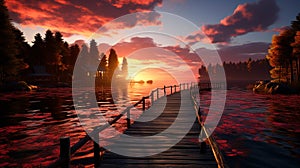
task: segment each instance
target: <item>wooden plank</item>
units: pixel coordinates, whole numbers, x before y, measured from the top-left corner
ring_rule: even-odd
[[[198,140],[200,128],[195,116],[195,122],[189,133],[174,146],[168,150],[158,154],[151,156],[139,158],[140,157],[131,157],[123,156],[107,151],[104,155],[100,167],[210,167],[217,167],[217,164],[210,149],[204,154],[200,152],[200,144]],[[187,94],[185,93],[177,93],[167,97],[167,104],[166,104],[163,112],[156,118],[147,122],[136,122],[129,128],[124,133],[133,136],[147,136],[154,135],[163,131],[169,127],[175,120],[178,115],[179,109],[182,108],[186,116],[195,115],[195,113],[191,100],[186,98],[181,101],[181,94]],[[137,154],[142,152],[139,146],[143,145],[143,149],[150,151],[160,148],[163,148],[170,145],[169,142],[168,137],[161,136],[160,138],[165,141],[159,145],[154,147],[150,144],[141,144],[139,143],[133,144],[125,142],[119,142],[116,136],[116,143],[120,143],[120,147],[137,153]],[[183,118],[175,123],[180,125],[177,130],[176,128],[170,133],[174,136],[180,135],[181,132],[179,128],[184,125],[188,124]],[[145,111],[141,116],[143,119],[151,118],[151,113],[155,113],[156,108],[151,108]],[[156,104],[163,103],[159,99]],[[184,102],[180,108],[180,102]],[[109,149],[108,145],[107,149]]]

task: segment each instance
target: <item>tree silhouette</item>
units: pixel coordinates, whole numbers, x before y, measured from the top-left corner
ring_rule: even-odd
[[[67,68],[63,62],[63,57],[68,57],[69,53],[68,48],[68,43],[64,42],[62,37],[63,37],[60,32],[56,32],[54,36],[51,30],[47,30],[45,35],[44,42],[44,48],[43,55],[45,56],[46,62],[46,67],[47,71],[55,76],[57,81],[60,81],[63,74],[67,69]]]
[[[128,74],[128,63],[126,58],[124,57],[123,56],[122,69],[122,74],[123,78],[127,78]]]
[[[299,83],[300,79],[300,31],[297,31],[297,33],[295,37],[293,38],[295,39],[294,43],[291,44],[291,45],[293,48],[293,54],[295,59],[296,73],[296,78],[298,79],[296,79]]]
[[[30,45],[26,42],[23,32],[22,32],[18,29],[14,27],[13,26],[13,31],[15,35],[15,45],[18,51],[16,57],[25,61],[27,61],[29,54],[30,49]]]
[[[299,31],[300,31],[300,13],[296,16],[296,20],[291,22],[291,27],[294,29],[292,30]]]
[[[89,60],[89,64],[93,66],[93,67],[97,67],[99,62],[99,53],[96,41],[93,38],[90,42],[90,47]]]
[[[112,79],[114,73],[116,69],[117,70],[119,62],[118,61],[118,57],[115,50],[113,49],[111,49],[110,52],[108,62],[108,71],[109,79]]]
[[[21,64],[22,66],[22,60],[16,57],[19,53],[18,49],[16,45],[17,41],[16,40],[16,36],[14,31],[15,29],[11,23],[10,22],[7,8],[5,5],[4,0],[0,0],[0,38],[1,36],[0,43],[0,83],[2,83],[7,80],[8,80],[9,77],[17,75],[20,70],[22,69]]]
[[[255,60],[249,59],[248,61],[236,63],[228,62],[229,63],[223,62],[223,65],[213,65],[209,64],[207,69],[203,64],[199,70],[200,81],[206,81],[210,79],[208,78],[213,78],[220,79],[220,76],[217,74],[221,74],[223,67],[226,75],[226,79],[229,81],[234,81],[249,80],[253,81],[255,80],[268,79],[269,77],[269,73],[268,73],[271,68],[268,63],[269,62],[265,59],[259,60]],[[251,69],[249,72],[249,62],[251,62]],[[209,71],[212,73],[208,74],[208,72]]]
[[[42,54],[43,53],[45,49],[45,45],[43,40],[41,34],[37,33],[34,38],[33,45],[30,50],[29,61],[27,62],[29,62],[31,66],[39,65],[42,66],[46,66],[46,60]]]
[[[75,63],[79,54],[80,50],[79,46],[76,44],[69,47],[69,55],[65,57],[64,58],[64,63],[69,67],[68,69],[70,73],[73,71]]]

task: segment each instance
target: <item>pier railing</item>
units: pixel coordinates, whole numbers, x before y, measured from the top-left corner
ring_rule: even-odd
[[[209,144],[211,148],[219,168],[226,168],[228,167],[226,163],[225,162],[224,157],[219,148],[213,136],[209,135],[207,129],[203,123],[203,120],[201,114],[199,101],[200,97],[196,97],[197,94],[194,94],[198,92],[199,94],[199,90],[200,86],[199,87],[196,85],[192,85],[190,89],[190,93],[192,101],[193,101],[194,107],[198,121],[199,125],[200,124],[203,131],[204,132],[206,141],[208,141]],[[202,85],[204,85],[216,87],[218,89],[225,89],[224,86],[225,85],[221,83],[209,84],[206,83]],[[204,141],[202,142],[201,143],[201,151],[205,150],[206,146],[206,142]],[[200,83],[199,85],[201,85]],[[198,102],[197,100],[198,98]]]
[[[157,88],[151,91],[150,95],[142,97],[139,101],[123,110],[121,113],[112,120],[105,124],[104,125],[95,127],[92,132],[86,135],[72,146],[70,146],[70,137],[66,136],[60,138],[60,153],[59,157],[55,162],[48,166],[49,168],[56,167],[70,167],[71,160],[71,156],[89,141],[93,141],[94,163],[95,167],[100,166],[100,147],[98,143],[99,141],[99,133],[118,121],[122,117],[126,115],[127,124],[127,128],[129,128],[131,124],[130,114],[130,110],[135,107],[141,104],[142,106],[142,110],[145,111],[146,109],[146,99],[151,99],[151,105],[160,98],[166,96],[179,92],[183,90],[189,90],[195,92],[195,88],[199,88],[199,91],[204,90],[209,90],[213,88],[216,89],[223,89],[224,84],[220,83],[216,83],[212,84],[208,83],[197,83],[193,82],[191,83],[182,83],[178,85],[173,85],[165,86],[161,88]],[[198,111],[198,107],[196,107],[195,98],[192,96],[195,105],[196,111]],[[211,146],[215,145],[210,142],[214,140],[212,138],[208,138],[209,140]],[[202,117],[197,114],[197,118],[200,119]],[[91,139],[90,135],[93,135],[93,139]],[[149,103],[147,108],[150,107]],[[199,122],[202,127],[203,125]],[[220,162],[222,161],[218,161],[218,163]]]

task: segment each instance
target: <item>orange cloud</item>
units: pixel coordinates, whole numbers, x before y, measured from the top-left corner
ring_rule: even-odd
[[[124,5],[128,5],[128,4],[132,3],[140,5],[149,5],[154,2],[156,1],[154,0],[108,0],[112,5],[118,8],[122,8]],[[162,3],[160,1],[160,3],[158,5]]]
[[[148,11],[153,10],[154,7],[161,4],[163,0],[154,0],[144,1],[140,0],[128,1],[125,0],[117,1],[108,0],[104,1],[91,0],[87,1],[72,1],[60,0],[38,1],[15,0],[5,1],[10,13],[10,15],[13,21],[22,25],[23,26],[38,26],[55,31],[59,31],[65,34],[77,34],[89,36],[97,30],[104,24],[116,18],[133,12],[142,11]],[[160,24],[160,22],[156,20],[159,17],[144,17],[140,19],[142,23],[155,24]],[[121,23],[123,29],[134,26],[140,22],[136,21],[130,24]]]

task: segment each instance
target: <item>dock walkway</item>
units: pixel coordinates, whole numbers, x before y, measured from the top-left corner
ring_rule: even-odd
[[[104,154],[99,167],[172,167],[219,167],[215,159],[212,151],[208,145],[203,145],[208,150],[201,150],[201,146],[199,141],[200,125],[195,114],[196,113],[193,107],[192,100],[188,97],[181,100],[181,94],[187,94],[189,91],[183,91],[167,96],[167,102],[163,111],[156,119],[146,122],[134,122],[124,133],[131,136],[150,136],[158,134],[168,128],[175,120],[178,115],[180,107],[181,105],[181,110],[184,111],[184,115],[189,115],[194,116],[194,124],[188,133],[174,146],[170,146],[168,138],[163,136],[160,138],[165,139],[165,142],[154,146],[151,144],[143,144],[143,148],[140,150],[140,144],[131,144],[124,142],[119,142],[116,138],[116,143],[124,144],[124,148],[133,152],[139,152],[150,151],[159,148],[164,148],[166,145],[171,147],[167,150],[161,153],[145,157],[131,157],[119,155],[108,151]],[[152,114],[157,112],[155,107],[163,107],[165,102],[161,100],[156,100],[156,105],[144,112],[141,117],[145,119],[152,116]],[[179,125],[188,125],[187,121],[183,118],[181,118],[175,122],[180,122]],[[175,129],[170,133],[176,136],[176,134],[186,134],[179,131],[183,130],[179,128],[180,129]]]

